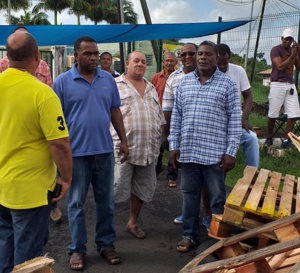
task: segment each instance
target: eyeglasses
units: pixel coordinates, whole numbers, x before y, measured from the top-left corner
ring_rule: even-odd
[[[185,51],[187,52],[183,52],[179,55],[183,58],[187,56],[187,55],[191,57],[195,56],[196,52],[197,51]]]

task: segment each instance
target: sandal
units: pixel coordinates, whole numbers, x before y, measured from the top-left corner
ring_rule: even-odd
[[[189,251],[196,246],[195,242],[192,240],[188,238],[184,238],[179,242],[178,242],[177,246],[177,250],[180,252],[187,252]]]
[[[85,254],[83,253],[79,253],[73,252],[70,257],[69,262],[69,268],[74,271],[82,271],[84,269],[85,261]]]
[[[177,185],[176,186],[176,181],[171,180],[167,180],[167,185],[170,187],[176,187]]]
[[[114,265],[121,263],[122,260],[120,255],[116,252],[113,246],[107,246],[102,250],[101,255],[109,264]]]

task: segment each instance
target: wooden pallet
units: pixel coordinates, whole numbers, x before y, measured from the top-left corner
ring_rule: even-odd
[[[54,264],[54,259],[46,257],[38,257],[31,260],[25,262],[19,265],[15,266],[13,271],[11,272],[14,273],[54,273],[52,267]]]
[[[181,270],[179,273],[260,273],[291,273],[300,272],[300,241],[298,227],[300,219],[300,213],[299,213],[265,224],[261,226],[234,236],[227,238],[221,240],[197,256]],[[251,238],[256,237],[260,234],[269,232],[274,231],[278,242],[266,247],[246,252],[242,246],[242,241]],[[206,264],[199,265],[205,258],[213,253],[217,253],[222,260]]]
[[[300,153],[300,137],[296,136],[294,133],[290,132],[289,131],[288,135],[292,141],[295,146],[298,150]]]
[[[247,222],[257,222],[262,224],[267,222],[285,217],[300,212],[300,178],[295,179],[295,176],[287,174],[283,177],[281,173],[268,171],[270,170],[262,169],[259,172],[256,167],[247,166],[244,171],[244,176],[240,179],[239,179],[229,195],[226,201],[223,217],[224,222],[237,226],[247,226]]]

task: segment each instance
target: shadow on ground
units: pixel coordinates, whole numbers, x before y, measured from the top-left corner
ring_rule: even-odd
[[[123,261],[120,265],[110,265],[97,253],[94,241],[95,219],[95,209],[92,191],[89,192],[85,210],[86,216],[86,224],[88,232],[87,257],[86,256],[87,264],[83,272],[90,273],[162,273],[176,273],[190,261],[195,255],[196,250],[185,254],[179,253],[176,249],[176,244],[181,238],[182,230],[182,226],[173,223],[173,219],[181,213],[182,200],[179,185],[175,188],[171,188],[167,187],[165,178],[166,174],[164,170],[159,176],[156,190],[154,198],[152,202],[144,204],[140,216],[140,225],[147,234],[147,238],[143,240],[136,239],[124,231],[127,221],[129,210],[129,202],[117,204],[115,211],[115,223],[117,235],[115,245],[117,251],[121,254]],[[55,273],[73,272],[68,267],[68,262],[67,247],[70,242],[70,236],[67,217],[66,203],[66,199],[60,201],[59,206],[63,214],[63,220],[61,224],[50,223],[50,239],[46,247],[46,251],[54,258],[56,262],[54,268]],[[206,229],[200,224],[202,241],[204,242],[208,239]]]

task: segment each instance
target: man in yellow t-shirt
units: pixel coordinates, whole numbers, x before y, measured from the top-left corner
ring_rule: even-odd
[[[60,102],[57,96],[50,87],[40,82],[35,76],[35,71],[40,61],[37,43],[31,34],[24,32],[11,34],[7,40],[7,53],[10,63],[10,68],[0,74],[0,201],[0,273],[12,272],[14,266],[41,255],[48,238],[49,215],[51,207],[51,203],[59,200],[66,194],[71,182],[72,158],[68,130],[65,124]],[[50,197],[56,183],[61,186],[61,193],[55,198]],[[56,180],[56,169],[58,169],[61,177]]]

